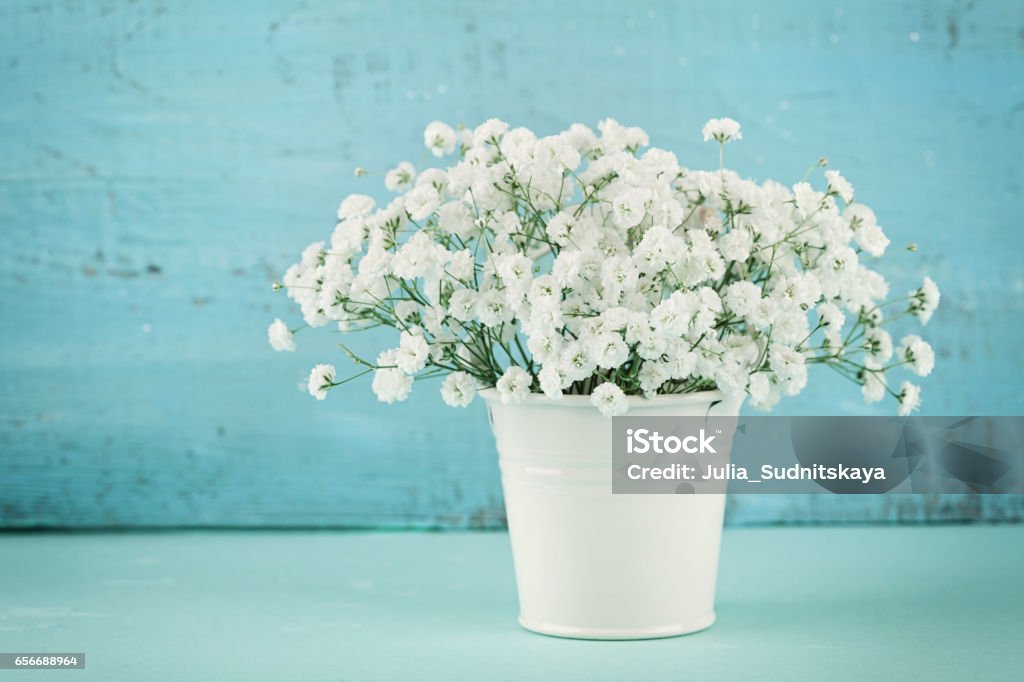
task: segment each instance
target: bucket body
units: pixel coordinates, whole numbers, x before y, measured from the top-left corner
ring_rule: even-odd
[[[566,396],[557,401],[535,394],[518,404],[502,404],[493,390],[483,391],[497,445],[520,605],[519,623],[528,630],[552,636],[592,639],[641,639],[681,635],[708,628],[714,621],[714,595],[726,495],[612,494],[612,422],[589,403],[589,396]],[[729,398],[715,391],[650,399],[632,398],[628,416],[735,416],[739,411],[743,396]]]

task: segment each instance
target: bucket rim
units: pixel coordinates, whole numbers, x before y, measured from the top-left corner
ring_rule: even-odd
[[[650,398],[642,396],[626,396],[631,409],[647,406],[662,406],[708,404],[724,401],[727,397],[723,392],[717,389],[703,391],[677,394],[656,395]],[[572,408],[586,408],[595,409],[590,395],[565,395],[558,399],[551,398],[541,393],[531,393],[522,401],[513,405],[554,406]],[[486,402],[498,405],[503,405],[500,396],[495,388],[491,387],[477,391]]]

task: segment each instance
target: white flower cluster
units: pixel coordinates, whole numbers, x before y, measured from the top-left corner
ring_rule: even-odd
[[[773,181],[757,184],[721,166],[713,171],[689,170],[669,151],[649,147],[645,131],[605,119],[596,132],[580,124],[546,138],[493,119],[472,130],[432,122],[424,132],[424,144],[436,157],[458,154],[452,166],[419,171],[406,161],[385,174],[385,188],[401,194],[380,209],[369,195],[350,195],[338,206],[338,222],[329,241],[310,244],[278,285],[299,305],[308,328],[336,324],[343,332],[383,325],[399,330],[398,344],[371,361],[348,354],[373,377],[372,390],[384,403],[405,400],[416,380],[445,375],[440,394],[448,405],[467,406],[481,387],[495,387],[504,402],[521,401],[531,393],[590,395],[594,405],[609,416],[627,411],[631,397],[718,389],[729,394],[747,392],[754,407],[767,408],[805,388],[809,364],[826,364],[861,386],[868,403],[892,394],[904,415],[919,406],[920,390],[907,381],[891,389],[887,373],[899,365],[922,377],[934,368],[934,351],[918,336],[906,336],[896,348],[883,324],[906,315],[927,323],[939,302],[939,291],[929,278],[907,297],[886,302],[889,286],[868,264],[890,245],[870,208],[855,202],[853,186],[836,171],[826,171],[824,192],[803,181],[789,188]],[[740,125],[731,119],[713,119],[703,129],[704,138],[720,145],[741,139]],[[318,365],[309,377],[309,391],[318,398],[338,383],[332,366]],[[277,319],[267,333],[275,350],[295,350],[292,332]]]

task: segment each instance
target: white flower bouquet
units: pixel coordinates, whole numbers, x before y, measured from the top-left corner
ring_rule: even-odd
[[[776,182],[754,183],[723,167],[725,144],[741,138],[740,125],[731,119],[711,119],[703,129],[704,139],[719,144],[719,168],[709,171],[687,170],[671,152],[651,147],[643,130],[605,119],[595,132],[577,123],[558,135],[544,137],[493,119],[472,130],[431,123],[424,132],[425,145],[436,157],[457,154],[454,165],[418,172],[406,161],[385,174],[384,183],[399,196],[379,210],[371,197],[354,193],[341,202],[331,240],[309,245],[276,285],[300,306],[306,329],[334,324],[344,333],[383,325],[397,330],[397,345],[368,360],[339,345],[362,370],[343,380],[331,364],[316,365],[307,380],[310,393],[321,400],[329,390],[372,371],[374,394],[384,402],[404,401],[417,380],[444,376],[440,394],[449,406],[467,406],[481,387],[495,387],[504,402],[520,401],[531,393],[587,395],[606,416],[626,412],[629,397],[717,390],[730,394],[746,392],[755,407],[766,409],[805,388],[809,364],[824,364],[861,386],[866,402],[893,396],[903,416],[920,405],[920,388],[906,380],[893,389],[888,373],[899,367],[923,377],[934,368],[933,349],[917,335],[906,335],[896,347],[885,325],[907,315],[926,324],[939,303],[939,291],[930,278],[906,296],[888,300],[889,284],[866,264],[884,254],[889,243],[870,208],[854,200],[853,186],[836,171],[825,171],[824,191],[802,181],[789,188]],[[294,351],[293,329],[276,319],[267,332],[275,350]]]

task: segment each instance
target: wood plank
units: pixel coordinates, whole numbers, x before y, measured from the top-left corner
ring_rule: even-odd
[[[635,9],[609,0],[578,8],[532,0],[511,5],[442,3],[86,3],[18,0],[0,7],[0,526],[245,525],[496,527],[504,519],[495,456],[481,407],[448,411],[430,386],[419,387],[409,403],[389,409],[376,403],[363,381],[319,405],[295,388],[314,362],[344,363],[330,336],[301,338],[296,355],[275,355],[265,346],[265,326],[274,316],[297,317],[268,287],[305,244],[328,234],[337,200],[354,190],[385,198],[378,178],[353,179],[356,164],[379,172],[405,158],[421,164],[421,126],[434,118],[473,124],[493,115],[546,132],[608,116],[647,128],[656,144],[673,149],[688,166],[714,166],[715,152],[699,141],[699,126],[711,115],[730,115],[744,123],[744,141],[729,148],[728,162],[748,175],[796,180],[823,153],[852,180],[898,247],[918,241],[920,253],[897,255],[883,268],[897,291],[910,289],[929,271],[943,288],[943,306],[927,331],[940,356],[936,373],[924,382],[926,411],[933,414],[1014,414],[1023,405],[1019,340],[1024,330],[1024,238],[1015,221],[1021,190],[1024,10],[1019,2],[856,3],[841,11],[825,3],[730,2],[691,7],[660,0]],[[734,498],[729,519],[739,522],[1021,519],[1019,498],[947,501]],[[869,413],[852,387],[818,373],[806,393],[779,406],[786,414]],[[353,341],[360,349],[394,341],[378,335]]]

